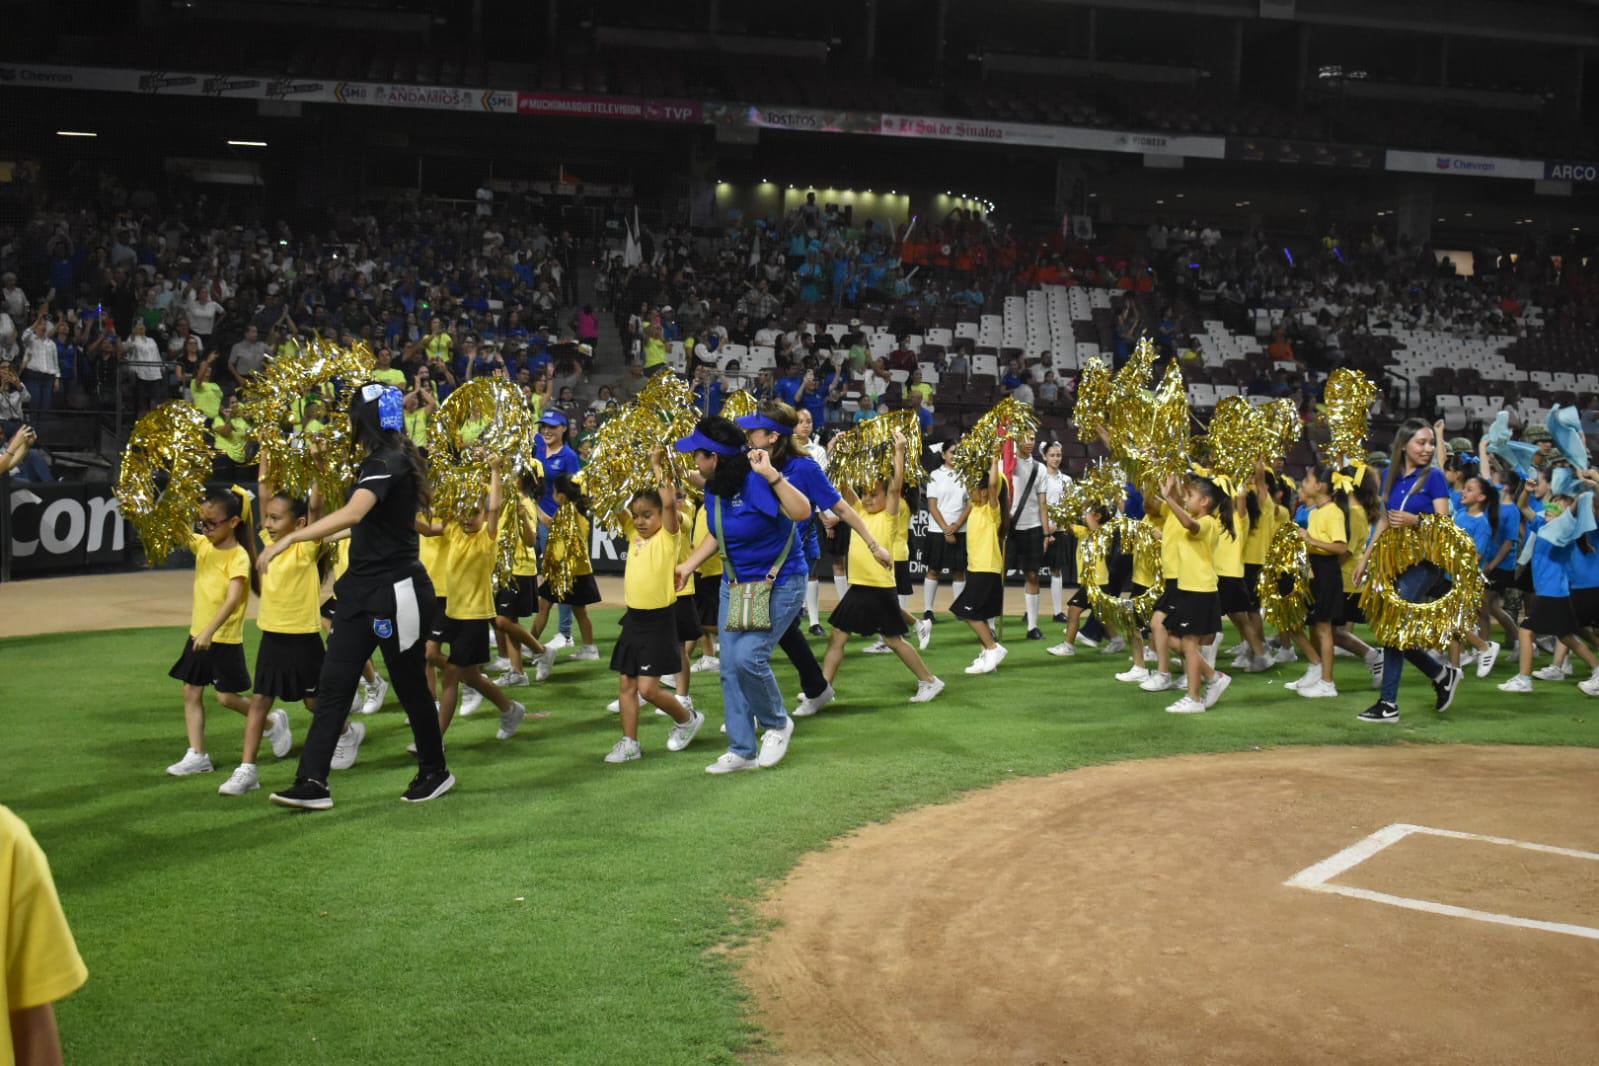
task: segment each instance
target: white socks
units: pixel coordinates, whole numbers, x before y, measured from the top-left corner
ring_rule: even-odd
[[[847,579],[845,576],[835,575],[833,581],[838,599],[841,601],[848,587]]]
[[[899,595],[896,597],[901,611],[907,614],[911,614],[911,595]]]
[[[1064,613],[1063,600],[1063,575],[1056,574],[1051,577],[1050,587],[1054,614],[1058,615]]]
[[[1039,594],[1027,593],[1024,597],[1026,608],[1026,618],[1028,631],[1038,627],[1038,617],[1041,598]]]
[[[820,580],[809,580],[806,587],[806,606],[809,623],[814,626],[819,624],[820,598]]]
[[[953,581],[952,586],[952,591],[954,598],[959,598],[963,591],[967,582],[963,579]]]
[[[923,591],[924,595],[924,611],[932,611],[934,607],[938,583],[936,579],[930,578],[926,578],[924,581]]]

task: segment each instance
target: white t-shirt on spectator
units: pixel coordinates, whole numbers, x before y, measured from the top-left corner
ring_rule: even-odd
[[[969,498],[967,491],[951,467],[945,465],[934,471],[929,478],[926,490],[930,500],[936,502],[939,512],[947,522],[952,521],[965,509]],[[929,528],[936,533],[941,529],[934,522]],[[963,519],[956,532],[965,530],[966,523]]]
[[[13,320],[20,321],[25,318],[28,304],[27,299],[20,287],[11,287],[0,290],[0,306],[10,315]]]
[[[60,376],[56,344],[51,336],[41,338],[30,328],[23,338],[22,347],[23,355],[27,362],[27,370],[56,377]]]
[[[25,408],[29,398],[25,388],[17,388],[10,391],[0,391],[0,421],[26,421]]]
[[[214,330],[217,317],[223,308],[206,294],[199,294],[186,303],[185,310],[192,332],[208,337]]]
[[[132,369],[135,377],[141,380],[152,381],[161,380],[164,374],[158,347],[152,337],[130,337],[125,345],[126,349],[124,360]]]

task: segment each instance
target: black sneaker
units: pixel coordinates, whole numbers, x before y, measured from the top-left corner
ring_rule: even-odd
[[[310,779],[299,778],[291,788],[270,794],[270,802],[277,805],[304,810],[326,810],[333,808],[333,801],[329,790],[325,784]]]
[[[443,795],[455,786],[456,780],[448,770],[416,774],[402,798],[405,802],[418,803],[429,801]]]
[[[1382,701],[1379,701],[1357,716],[1359,720],[1372,723],[1391,724],[1397,724],[1400,719],[1397,707]]]
[[[1030,641],[1044,640],[1044,635],[1039,628],[1035,627],[1028,630],[1025,638]]]
[[[934,612],[930,610],[925,610],[922,618],[926,621],[934,621]]]
[[[809,627],[808,631],[809,635],[816,637],[822,637],[826,635],[826,632],[820,624],[814,624]]]
[[[1060,624],[1068,624],[1068,616],[1063,612],[1057,613],[1053,616],[1053,621]]]
[[[1436,697],[1435,712],[1445,712],[1451,705],[1464,675],[1461,668],[1446,666],[1444,675],[1434,683]]]

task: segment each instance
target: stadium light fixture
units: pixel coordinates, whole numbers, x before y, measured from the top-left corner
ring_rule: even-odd
[[[1162,199],[1156,199],[1155,202],[1156,205],[1164,205],[1166,200]]]
[[[57,130],[56,135],[60,137],[95,138],[99,135],[95,132],[89,131],[67,130]]]
[[[246,140],[229,140],[226,142],[229,146],[236,147],[263,148],[269,147],[266,141]]]

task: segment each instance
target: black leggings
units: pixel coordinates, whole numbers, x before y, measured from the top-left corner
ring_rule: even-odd
[[[327,784],[335,747],[351,711],[351,704],[366,661],[380,648],[396,695],[406,712],[416,744],[420,771],[443,771],[446,767],[438,713],[426,680],[425,640],[419,637],[409,649],[401,652],[397,635],[381,639],[374,633],[372,616],[337,617],[329,639],[318,685],[316,708],[298,767],[298,776]],[[425,603],[437,602],[428,597]]]
[[[810,647],[798,617],[777,642],[798,672],[804,694],[808,699],[815,699],[825,691],[827,683],[821,667]]]

